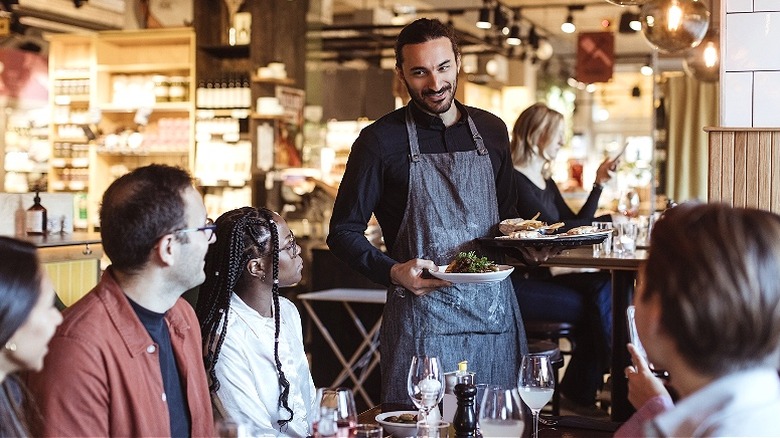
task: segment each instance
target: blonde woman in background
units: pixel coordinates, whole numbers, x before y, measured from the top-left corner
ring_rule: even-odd
[[[573,273],[553,276],[548,268],[516,269],[512,276],[513,285],[524,320],[567,322],[577,325],[574,337],[576,348],[560,385],[563,396],[562,406],[583,415],[605,416],[606,412],[595,408],[596,396],[603,383],[603,375],[609,364],[612,320],[611,315],[611,286],[609,273],[603,272]],[[549,223],[565,222],[564,230],[590,224],[594,221],[611,221],[611,215],[595,216],[603,185],[610,180],[617,162],[607,158],[598,168],[593,189],[582,208],[576,213],[567,206],[550,172],[551,165],[564,143],[564,115],[538,102],[524,110],[516,121],[510,146],[514,169],[513,178],[517,194],[517,212],[521,218],[529,219],[539,214],[538,220]]]

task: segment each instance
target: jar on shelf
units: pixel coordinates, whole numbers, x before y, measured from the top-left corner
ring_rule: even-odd
[[[163,75],[153,75],[152,79],[154,86],[154,90],[155,102],[168,102],[170,94],[170,87],[171,85],[168,77]]]
[[[171,102],[183,102],[187,101],[188,97],[188,82],[186,78],[182,76],[171,76],[169,78],[170,84],[168,92],[169,100]]]

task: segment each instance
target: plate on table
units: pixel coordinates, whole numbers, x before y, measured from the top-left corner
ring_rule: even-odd
[[[416,417],[419,411],[393,411],[380,414],[375,417],[375,419],[382,427],[385,432],[392,435],[394,437],[402,437],[416,436],[417,432],[417,428],[416,421],[413,423],[388,422],[386,418],[394,416],[397,417],[403,414],[410,414]]]
[[[452,273],[445,272],[447,265],[439,266],[439,271],[429,271],[430,275],[440,279],[448,281],[455,284],[458,283],[488,283],[501,281],[511,274],[514,269],[514,267],[507,265],[497,265],[500,270],[483,273]]]

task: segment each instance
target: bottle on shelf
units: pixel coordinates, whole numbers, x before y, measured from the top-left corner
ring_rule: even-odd
[[[47,230],[47,209],[41,205],[40,200],[39,192],[35,191],[34,203],[26,212],[25,221],[26,231],[28,235],[45,235]]]

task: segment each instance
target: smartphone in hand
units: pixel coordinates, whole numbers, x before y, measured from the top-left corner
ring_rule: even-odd
[[[626,311],[629,335],[630,341],[635,347],[642,357],[649,363],[647,354],[639,338],[638,333],[636,328],[635,317],[635,305],[629,305]]]

